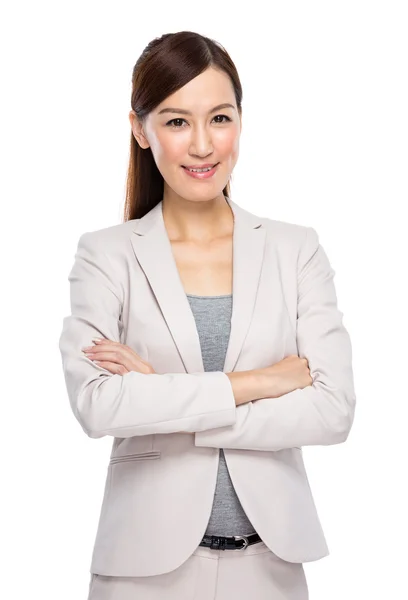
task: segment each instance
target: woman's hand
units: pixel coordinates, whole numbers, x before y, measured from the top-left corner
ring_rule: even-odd
[[[155,372],[152,366],[146,361],[145,361],[128,346],[106,339],[93,338],[95,345],[82,348],[82,350],[86,356],[100,366],[114,374],[118,374],[122,375],[130,371],[135,371],[146,374],[154,374]],[[190,433],[182,431],[181,433]]]
[[[269,367],[257,370],[263,375],[263,397],[278,397],[291,392],[297,389],[303,389],[313,384],[313,379],[311,376],[307,358],[301,358],[297,355],[290,355]]]
[[[100,366],[114,374],[118,374],[123,375],[131,371],[134,371],[145,374],[154,374],[155,372],[153,368],[149,363],[145,361],[128,346],[117,342],[106,339],[94,338],[93,341],[95,345],[82,348],[82,350],[86,356]]]

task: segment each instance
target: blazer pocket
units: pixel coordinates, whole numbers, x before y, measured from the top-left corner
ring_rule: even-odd
[[[148,460],[157,459],[161,457],[161,451],[146,451],[148,452],[139,453],[127,454],[129,455],[115,456],[111,457],[109,463],[110,465],[125,462],[133,461]]]

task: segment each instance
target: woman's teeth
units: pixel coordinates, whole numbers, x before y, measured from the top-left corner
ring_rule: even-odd
[[[191,169],[187,167],[186,167],[189,171],[196,172],[206,172],[212,169],[214,167],[211,167],[203,169]]]

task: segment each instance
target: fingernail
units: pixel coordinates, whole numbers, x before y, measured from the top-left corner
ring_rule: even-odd
[[[103,338],[93,338],[92,341],[96,343],[103,341]]]

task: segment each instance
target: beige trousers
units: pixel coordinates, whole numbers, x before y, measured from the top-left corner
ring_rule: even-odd
[[[224,600],[233,597],[255,600],[309,600],[308,588],[302,563],[289,563],[277,557],[263,542],[248,546],[245,550],[215,550],[199,546],[183,564],[171,572],[155,576],[137,577],[120,577],[91,574],[88,600]]]

